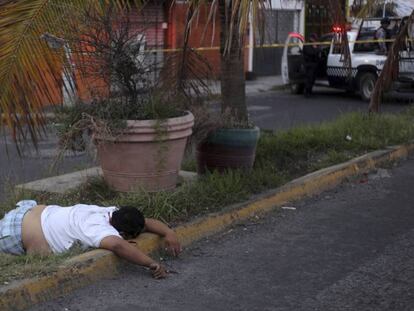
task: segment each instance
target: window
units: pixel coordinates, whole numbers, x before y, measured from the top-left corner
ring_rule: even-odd
[[[302,42],[299,38],[291,38],[290,42],[289,43],[288,51],[288,55],[300,55],[302,50],[303,43]]]
[[[377,43],[371,41],[376,40],[375,39],[375,32],[371,31],[369,32],[361,32],[357,38],[357,43],[355,43],[354,50],[355,53],[362,52],[375,52],[375,50],[379,48],[378,47]],[[371,42],[358,42],[360,41],[369,41]]]

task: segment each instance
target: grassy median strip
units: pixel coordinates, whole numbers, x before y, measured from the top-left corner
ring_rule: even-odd
[[[61,264],[67,259],[85,252],[79,247],[75,247],[66,253],[52,256],[29,255],[25,256],[16,256],[1,254],[0,257],[0,285],[8,285],[11,280],[16,280],[31,277],[42,276],[52,272],[56,271],[60,264]]]
[[[414,139],[414,110],[410,109],[403,113],[395,114],[369,115],[357,113],[347,114],[333,122],[310,126],[305,126],[278,133],[263,132],[258,146],[255,167],[251,172],[229,171],[225,174],[211,173],[190,183],[184,183],[174,191],[155,193],[148,193],[141,191],[134,193],[122,194],[111,191],[101,179],[93,179],[75,191],[62,195],[43,193],[16,193],[0,207],[0,217],[19,200],[25,198],[34,199],[43,204],[72,205],[78,203],[86,203],[106,206],[119,205],[131,205],[139,207],[147,217],[154,217],[172,223],[182,222],[194,216],[220,210],[226,206],[244,201],[253,195],[280,186],[290,180],[325,167],[340,163],[370,151],[381,149],[387,146],[406,143]],[[65,259],[79,252],[78,250],[73,253],[58,256],[40,257],[16,257],[0,255],[0,284],[13,279],[42,274],[52,271]],[[194,162],[190,159],[186,165],[194,168]]]

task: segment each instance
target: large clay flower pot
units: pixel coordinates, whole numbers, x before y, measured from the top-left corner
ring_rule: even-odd
[[[199,174],[203,174],[207,171],[212,171],[217,170],[221,172],[227,169],[251,169],[254,163],[257,143],[260,136],[260,131],[258,127],[250,129],[220,129],[209,135],[206,140],[197,146],[196,154],[197,162],[197,170]]]
[[[175,188],[188,136],[192,135],[192,129],[194,122],[194,117],[190,112],[186,112],[184,116],[175,118],[168,119],[162,122],[155,120],[127,120],[127,127],[120,135],[115,138],[106,138],[96,134],[94,138],[103,172],[104,178],[110,187],[118,191],[127,192],[143,189],[153,192]]]

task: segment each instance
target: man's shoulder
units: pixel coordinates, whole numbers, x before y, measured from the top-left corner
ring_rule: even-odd
[[[78,206],[78,208],[77,209],[72,211],[75,215],[76,213],[78,218],[82,218],[84,222],[88,223],[97,221],[101,222],[101,221],[105,222],[105,219],[112,217],[112,214],[116,208],[112,207],[103,207],[91,205],[88,205],[84,206]]]
[[[116,210],[116,207],[114,206],[110,206],[106,207],[97,205],[83,204],[76,204],[72,206],[71,207],[71,208],[81,210],[88,212],[92,212],[101,213],[110,212]]]

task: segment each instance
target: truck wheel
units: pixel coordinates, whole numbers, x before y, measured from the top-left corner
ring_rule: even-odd
[[[290,89],[292,94],[303,94],[305,86],[303,83],[293,83],[295,84],[290,84]]]
[[[365,72],[360,75],[359,80],[359,90],[362,100],[366,101],[370,101],[372,94],[374,90],[377,79],[377,75],[371,72]]]

